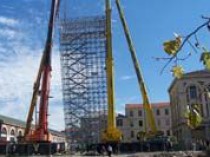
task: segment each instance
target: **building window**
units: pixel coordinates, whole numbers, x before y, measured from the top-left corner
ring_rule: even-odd
[[[190,98],[192,99],[196,99],[197,95],[197,91],[196,86],[192,85],[194,86],[190,86]]]
[[[165,115],[169,115],[169,110],[167,109],[165,109]]]
[[[209,104],[207,102],[206,107],[207,112],[205,113],[207,113],[207,117],[209,117]]]
[[[167,136],[168,136],[172,135],[170,134],[170,130],[167,130],[166,134],[167,132]]]
[[[22,131],[19,131],[18,135],[21,137],[22,135]]]
[[[143,125],[143,121],[141,120],[139,120],[139,126],[142,127]]]
[[[123,126],[123,119],[117,119],[117,126]]]
[[[156,115],[160,115],[160,110],[158,108],[156,111]]]
[[[7,131],[5,127],[3,127],[1,131],[1,136],[3,137],[7,137]]]
[[[130,121],[130,126],[133,127],[134,126],[133,121]]]
[[[186,95],[187,101],[188,104],[190,101],[190,97],[188,91]]]
[[[130,117],[133,117],[133,111],[130,111]]]
[[[15,138],[14,137],[10,137],[10,142],[15,142]]]
[[[134,131],[131,131],[131,138],[134,138]]]
[[[165,120],[165,125],[168,126],[170,125],[170,120],[168,119]]]
[[[141,117],[142,117],[142,110],[139,110],[138,112],[138,116]]]
[[[13,129],[12,129],[10,134],[13,136],[15,135],[15,133]]]
[[[161,122],[159,118],[157,121],[158,126],[161,126]]]

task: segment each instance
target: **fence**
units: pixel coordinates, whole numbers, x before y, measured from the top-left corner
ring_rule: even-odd
[[[40,155],[44,155],[44,156],[56,154],[65,154],[66,152],[66,148],[65,143],[46,143],[28,144],[23,144],[10,143],[6,144],[0,144],[0,155],[6,155],[7,157],[20,156],[25,156]]]

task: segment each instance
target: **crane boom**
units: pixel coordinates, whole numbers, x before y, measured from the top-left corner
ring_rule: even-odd
[[[142,95],[143,101],[143,105],[144,109],[146,112],[146,117],[148,121],[150,128],[153,133],[156,133],[157,131],[157,129],[154,117],[152,110],[152,109],[149,98],[147,92],[145,84],[141,70],[140,65],[137,58],[136,53],[136,51],[133,44],[129,29],[125,18],[124,15],[123,9],[122,9],[120,4],[120,0],[116,0],[116,3],[117,7],[120,17],[121,23],[122,23],[125,35],[129,48],[131,55],[133,63],[137,77],[140,90],[140,91]]]
[[[48,114],[48,108],[50,88],[51,69],[51,56],[52,46],[53,28],[55,20],[56,15],[58,12],[59,4],[59,0],[52,0],[51,6],[50,19],[49,18],[47,37],[44,50],[40,64],[38,74],[36,80],[34,84],[34,88],[29,111],[27,119],[26,130],[25,128],[24,139],[26,141],[49,141],[48,124],[47,118]],[[42,82],[41,87],[40,103],[39,110],[39,120],[38,125],[33,134],[30,134],[31,125],[33,117],[34,109],[36,105],[38,96],[39,94],[40,82]]]

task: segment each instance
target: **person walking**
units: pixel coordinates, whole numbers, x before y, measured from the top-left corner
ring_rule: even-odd
[[[112,146],[110,145],[108,145],[108,150],[107,148],[108,152],[108,156],[111,157],[112,155]]]
[[[103,157],[106,152],[106,149],[104,145],[103,145],[101,150],[102,154]]]

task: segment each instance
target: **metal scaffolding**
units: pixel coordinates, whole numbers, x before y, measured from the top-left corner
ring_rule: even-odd
[[[73,19],[66,19],[61,21],[60,38],[61,67],[62,71],[63,99],[64,103],[65,123],[66,131],[69,144],[73,145],[82,143],[91,144],[99,143],[101,133],[106,126],[107,104],[106,72],[105,69],[106,45],[105,25],[106,20],[104,16],[99,16],[95,17],[88,17]]]

